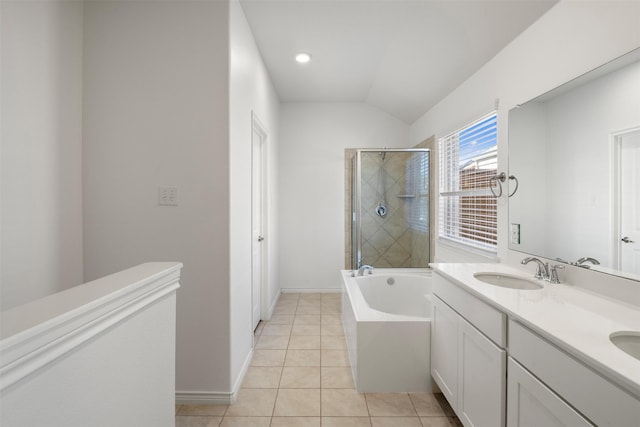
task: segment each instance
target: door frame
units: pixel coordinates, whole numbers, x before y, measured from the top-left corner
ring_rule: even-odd
[[[612,264],[615,269],[621,270],[622,257],[621,230],[622,213],[621,206],[621,192],[622,188],[621,169],[621,151],[622,137],[627,134],[640,131],[640,125],[635,126],[612,132],[610,135],[610,144],[612,153],[610,162],[611,184],[611,216],[612,220],[611,229],[613,242],[611,248]]]
[[[269,244],[268,215],[268,157],[267,153],[268,141],[268,134],[265,127],[259,119],[253,110],[251,116],[252,123],[251,128],[251,205],[251,254],[252,258],[251,291],[251,319],[252,328],[254,323],[253,314],[253,309],[254,305],[253,296],[253,261],[254,245],[261,245],[261,255],[260,300],[259,304],[260,310],[260,320],[267,320],[269,308],[268,285],[268,248]],[[260,220],[260,229],[265,240],[260,244],[253,236],[254,212],[253,206],[254,200],[253,160],[256,153],[256,144],[261,144],[259,152],[260,154],[260,190],[261,195]],[[261,136],[259,141],[253,140],[256,133]]]

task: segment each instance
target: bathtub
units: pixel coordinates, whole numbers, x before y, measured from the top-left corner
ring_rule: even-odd
[[[433,386],[430,371],[431,277],[431,272],[427,270],[403,269],[376,269],[373,274],[356,277],[351,277],[351,270],[342,270],[342,318],[354,382],[359,392],[432,392]]]

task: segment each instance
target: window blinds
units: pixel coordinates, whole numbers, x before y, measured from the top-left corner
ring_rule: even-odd
[[[439,195],[439,234],[440,238],[464,244],[476,248],[496,252],[497,240],[497,208],[496,199],[490,191],[490,179],[496,175],[497,163],[497,114],[493,112],[468,126],[439,140]]]
[[[423,232],[428,232],[429,223],[428,219],[429,211],[429,152],[420,152],[412,155],[406,162],[406,194],[415,197],[409,200],[405,213],[407,222],[410,228]]]

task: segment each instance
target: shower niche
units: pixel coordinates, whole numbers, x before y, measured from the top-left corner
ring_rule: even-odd
[[[347,268],[356,269],[363,265],[386,268],[427,268],[430,258],[430,150],[425,148],[413,148],[411,149],[367,149],[347,150],[347,175],[350,179],[346,194],[351,208],[347,218],[347,258],[345,262]]]

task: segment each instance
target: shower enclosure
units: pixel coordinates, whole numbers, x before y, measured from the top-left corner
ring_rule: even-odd
[[[353,156],[351,168],[351,221],[350,225],[351,255],[351,268],[355,269],[368,264],[376,267],[397,268],[427,267],[430,257],[430,149],[358,149]]]

